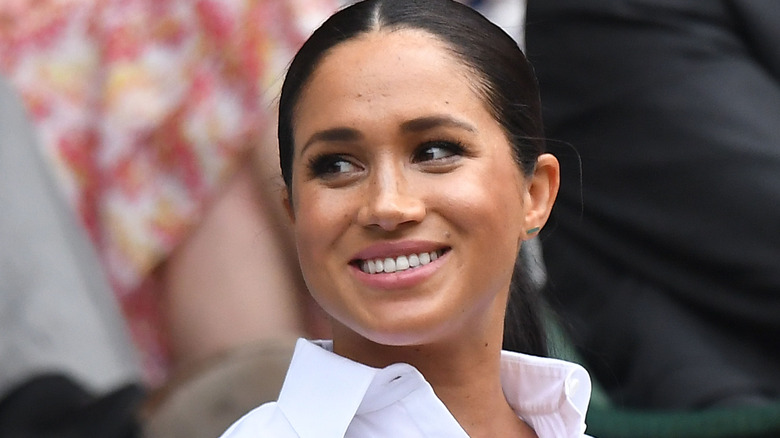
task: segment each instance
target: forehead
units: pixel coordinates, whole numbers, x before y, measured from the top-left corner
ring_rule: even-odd
[[[454,109],[459,104],[471,107],[485,107],[477,76],[450,48],[444,41],[426,31],[417,29],[371,31],[334,46],[317,65],[302,92],[295,111],[296,119],[322,112],[323,108],[338,111],[345,104],[371,106],[383,105],[383,111],[395,105],[401,105],[408,112],[437,105],[451,105]]]

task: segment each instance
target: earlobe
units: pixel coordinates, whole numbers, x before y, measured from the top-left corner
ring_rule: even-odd
[[[549,217],[555,200],[557,195],[560,182],[560,167],[557,159],[552,154],[541,154],[538,159],[536,167],[528,182],[527,193],[527,200],[524,222],[526,230],[526,239],[530,239],[536,235],[544,225]]]

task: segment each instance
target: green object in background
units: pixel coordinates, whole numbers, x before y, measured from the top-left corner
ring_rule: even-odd
[[[727,408],[723,407],[694,411],[648,411],[623,409],[594,405],[589,411],[587,417],[587,433],[598,438],[753,438],[780,438],[780,400],[770,405],[735,407]]]

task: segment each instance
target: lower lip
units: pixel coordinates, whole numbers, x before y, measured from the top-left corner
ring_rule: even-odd
[[[357,279],[369,287],[377,289],[391,290],[396,289],[406,289],[411,288],[423,282],[431,276],[447,259],[450,251],[448,251],[436,260],[424,265],[402,271],[397,271],[392,273],[370,274],[364,272],[356,266],[351,266]]]

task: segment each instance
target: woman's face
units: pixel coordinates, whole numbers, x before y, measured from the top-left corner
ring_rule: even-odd
[[[484,336],[501,328],[514,261],[527,229],[539,225],[527,206],[534,204],[527,179],[515,164],[507,138],[475,89],[473,76],[447,50],[440,41],[420,30],[369,33],[338,45],[322,59],[299,99],[294,119],[294,149],[291,210],[301,266],[310,292],[334,320],[334,337],[357,336],[383,345],[417,345]]]

